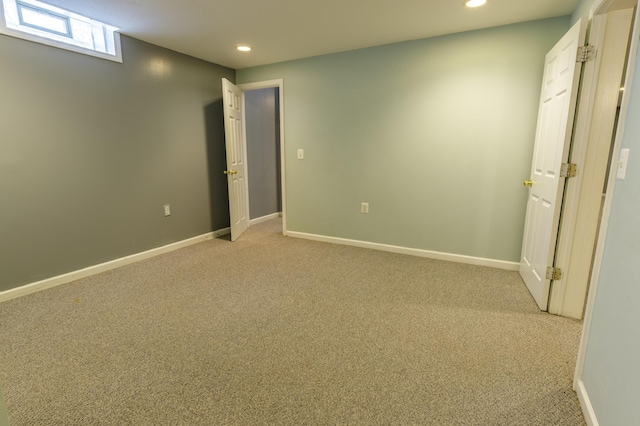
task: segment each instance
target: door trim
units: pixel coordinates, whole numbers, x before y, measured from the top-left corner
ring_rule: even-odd
[[[283,235],[287,235],[286,197],[286,176],[285,149],[284,104],[284,84],[283,79],[275,79],[263,81],[240,84],[236,85],[246,92],[246,91],[270,88],[278,88],[279,98],[279,111],[280,143],[280,157],[281,191],[281,210]]]
[[[582,382],[583,370],[593,314],[595,298],[599,282],[599,278],[606,238],[608,224],[610,216],[616,179],[615,178],[608,181],[599,234],[594,258],[592,274],[585,312],[584,321],[574,377],[574,391]],[[631,87],[636,71],[635,66],[640,33],[640,8],[636,7],[635,21],[630,43],[625,82],[625,87]],[[620,150],[626,124],[629,101],[628,90],[623,93],[619,121],[617,127],[618,131],[613,146],[614,157]],[[612,7],[612,2],[607,1],[604,7],[598,8],[594,14],[606,14]],[[612,161],[611,167],[609,171],[610,176],[615,176],[616,161]]]
[[[594,248],[596,243],[599,216],[602,204],[602,193],[608,170],[606,169],[612,142],[611,136],[615,130],[615,113],[620,95],[619,88],[622,81],[632,20],[631,8],[594,15],[591,22],[591,32],[588,43],[597,49],[595,60],[590,61],[585,64],[581,97],[579,101],[570,162],[578,164],[578,175],[567,182],[556,252],[555,265],[563,270],[563,279],[554,282],[551,290],[548,309],[551,313],[578,319],[582,318]]]

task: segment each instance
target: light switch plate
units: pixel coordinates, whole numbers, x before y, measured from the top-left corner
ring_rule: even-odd
[[[304,159],[304,149],[298,149],[297,152],[297,159],[301,159],[300,160]]]
[[[626,148],[620,151],[620,154],[618,163],[617,174],[616,176],[618,180],[624,180],[626,176],[626,173],[629,155],[629,150],[630,149]]]

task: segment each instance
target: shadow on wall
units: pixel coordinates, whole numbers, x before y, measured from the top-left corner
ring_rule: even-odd
[[[223,172],[226,168],[226,157],[224,129],[223,100],[219,99],[206,106],[204,110],[205,118],[209,181],[211,225],[213,231],[219,230],[230,226],[229,205],[229,201],[227,179]]]

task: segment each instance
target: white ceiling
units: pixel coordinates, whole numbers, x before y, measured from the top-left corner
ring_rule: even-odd
[[[89,16],[120,28],[123,34],[202,59],[236,69],[349,50],[508,24],[571,14],[579,0],[488,0],[487,5],[477,9],[464,8],[462,0],[43,0],[48,3]],[[236,52],[235,45],[245,43],[253,46],[253,51],[248,53]]]

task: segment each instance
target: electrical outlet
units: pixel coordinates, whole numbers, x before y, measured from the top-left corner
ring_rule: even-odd
[[[369,203],[365,202],[362,202],[361,205],[361,213],[366,214],[370,213],[369,212]]]
[[[171,205],[164,205],[164,216],[166,217],[171,215],[170,206]]]

